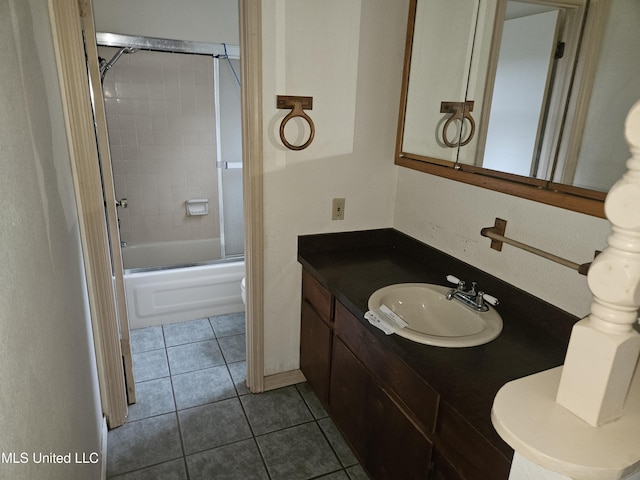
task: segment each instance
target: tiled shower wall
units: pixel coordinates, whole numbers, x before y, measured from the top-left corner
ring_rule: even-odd
[[[146,51],[140,50],[130,54],[124,54],[106,74],[103,86],[116,193],[117,198],[128,198],[128,208],[119,210],[121,240],[132,244],[220,237],[218,205],[218,182],[216,164],[216,149],[213,74],[213,58],[208,56]],[[207,198],[209,202],[209,214],[204,216],[186,216],[185,200]],[[99,55],[108,60],[117,52],[117,48],[99,47]]]

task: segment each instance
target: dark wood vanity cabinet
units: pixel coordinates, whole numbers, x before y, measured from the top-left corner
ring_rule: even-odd
[[[363,366],[339,338],[334,341],[333,350],[329,408],[334,420],[349,441],[367,472],[375,479],[425,479],[429,470],[432,443],[414,425],[402,410],[378,383],[371,373]]]
[[[467,480],[507,480],[511,463],[502,456],[496,461],[495,450],[440,398],[438,393],[392,352],[383,345],[343,304],[338,301],[307,271],[303,270],[300,364],[310,386],[321,400],[368,474],[375,480],[390,479]]]
[[[331,357],[332,345],[332,327],[333,301],[332,296],[310,275],[303,270],[303,290],[301,312],[300,355],[300,366],[309,384],[325,407],[328,407]]]

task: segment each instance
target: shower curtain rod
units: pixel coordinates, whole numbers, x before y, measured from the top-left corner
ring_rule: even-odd
[[[139,36],[118,34],[103,32],[96,32],[96,41],[98,45],[112,47],[127,47],[180,53],[203,54],[223,57],[227,56],[232,59],[240,59],[240,51],[239,46],[225,44],[216,44],[212,43],[164,39],[160,38]]]

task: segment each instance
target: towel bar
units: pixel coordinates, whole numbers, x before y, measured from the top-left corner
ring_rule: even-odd
[[[491,239],[491,248],[501,252],[503,242],[505,243],[542,257],[575,270],[582,275],[587,275],[591,262],[579,264],[537,248],[512,239],[504,236],[507,221],[502,219],[496,218],[493,227],[486,227],[481,230],[481,235]]]

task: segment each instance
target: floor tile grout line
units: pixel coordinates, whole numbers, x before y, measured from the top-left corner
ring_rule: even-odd
[[[323,437],[327,443],[337,460],[339,465],[344,469],[345,467],[340,457],[336,451],[332,443],[328,437],[326,433],[322,427],[319,422],[320,418],[317,418],[304,396],[298,387],[299,384],[295,384],[294,387],[302,401],[307,408],[311,416],[317,427],[320,431]]]
[[[190,480],[191,477],[190,472],[188,466],[187,460],[187,456],[185,455],[182,456],[184,467],[186,478],[186,480]]]
[[[216,345],[217,345],[223,360],[223,363],[216,364],[212,365],[208,365],[203,367],[195,368],[194,369],[181,372],[177,372],[173,373],[171,371],[171,365],[169,360],[168,351],[167,352],[167,359],[169,367],[170,372],[170,376],[175,376],[208,369],[210,368],[219,367],[226,365],[225,359],[219,344],[215,338],[206,340],[193,342],[180,345],[178,347],[200,343],[209,342],[212,340],[216,340]],[[174,347],[168,347],[166,350],[169,348],[176,348]]]
[[[171,458],[155,463],[131,470],[120,472],[115,475],[107,476],[107,480],[109,480],[119,476],[126,475],[141,471],[161,465],[179,460],[183,459],[185,456],[178,456],[180,457]]]
[[[241,397],[230,370],[228,361],[220,345],[218,337],[212,324],[211,326],[215,339],[224,361],[224,365],[234,388],[235,396],[226,399],[222,399],[202,405],[191,407],[189,408],[195,408],[220,402],[226,400],[236,398],[243,412],[244,418],[249,428],[250,433],[250,437],[233,442],[224,444],[211,448],[186,454],[183,442],[183,450],[185,466],[188,476],[189,473],[187,457],[226,446],[249,440],[252,440],[260,457],[262,464],[269,479],[271,478],[266,462],[259,447],[253,427],[250,422],[243,404],[240,398]],[[179,420],[178,412],[183,411],[188,409],[178,410],[176,402],[176,413],[178,416],[178,421],[182,440],[182,426]],[[209,316],[209,322],[211,325],[211,319]],[[233,363],[240,363],[238,362],[230,362]]]
[[[239,401],[242,406],[242,402],[240,400],[240,396],[241,396],[230,369],[229,367],[229,363],[225,361],[225,365],[235,391]],[[231,362],[234,363],[240,363],[238,362]]]
[[[327,433],[322,427],[322,426],[319,421],[323,419],[315,419],[315,421],[317,425],[328,444],[335,456],[341,466],[341,468],[346,470],[347,466],[344,463],[341,457],[338,453],[336,449],[333,444],[329,438]]]
[[[256,436],[253,436],[252,440],[259,455],[263,465],[265,471],[269,480],[272,480],[272,476],[265,459],[261,448]]]
[[[182,456],[185,467],[185,471],[187,476],[187,480],[190,480],[190,473],[188,465],[187,458],[190,455],[194,455],[200,452],[192,452],[187,455],[184,440],[183,426],[180,420],[179,412],[187,409],[179,410],[173,386],[173,373],[171,373],[171,366],[169,364],[172,393],[174,400],[175,410],[180,438],[183,456]],[[226,369],[234,389],[235,397],[229,397],[232,398],[237,398],[241,406],[242,404],[239,398],[239,392],[238,392],[229,369],[228,364],[218,340],[218,338],[209,317],[208,320],[214,338],[200,341],[215,340],[222,357],[224,363],[216,366],[224,365]],[[228,399],[221,399],[214,402],[209,402],[203,405],[208,405],[220,402]],[[198,343],[198,341],[181,344],[184,345]],[[194,371],[203,370],[210,367],[193,370]],[[202,407],[202,405],[191,407],[190,408]],[[166,341],[165,344],[165,349],[172,348],[166,346]],[[214,448],[218,448],[224,445],[220,445]],[[181,372],[181,374],[186,373],[190,373],[188,372]],[[167,353],[167,362],[168,360],[168,351]],[[247,420],[247,424],[249,424],[248,419]]]
[[[186,459],[186,452],[184,442],[184,438],[182,430],[182,426],[180,420],[178,408],[173,381],[173,376],[171,372],[171,368],[167,349],[165,333],[163,325],[162,330],[163,334],[163,338],[165,345],[165,353],[167,360],[167,364],[169,372],[169,378],[171,386],[171,394],[173,399],[176,422],[182,453],[182,459],[185,469],[186,480],[190,480],[190,475]]]

